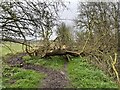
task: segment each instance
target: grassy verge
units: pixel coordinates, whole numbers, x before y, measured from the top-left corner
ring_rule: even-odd
[[[9,67],[8,65],[4,64],[3,71],[4,69],[3,73],[2,82],[3,85],[1,86],[4,88],[36,88],[42,83],[39,81],[43,81],[41,80],[47,75],[45,75],[41,73],[39,73],[35,71],[31,70],[27,70],[15,67]]]
[[[64,59],[62,57],[56,56],[46,59],[41,59],[36,57],[32,57],[32,58],[28,56],[24,56],[23,59],[24,59],[26,63],[30,63],[36,65],[43,65],[45,67],[52,68],[56,70],[61,70],[63,67],[64,63]]]
[[[108,76],[103,73],[104,72],[96,68],[89,64],[81,58],[73,58],[73,60],[69,62],[68,67],[67,69],[70,81],[71,81],[72,87],[77,88],[117,88],[116,82],[115,84],[112,80],[111,82],[111,80]]]

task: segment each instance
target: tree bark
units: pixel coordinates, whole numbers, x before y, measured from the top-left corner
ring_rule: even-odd
[[[65,50],[57,49],[46,53],[43,57],[56,56],[58,56],[69,55],[77,57],[80,56],[85,56],[86,55],[85,52],[80,53],[78,52]]]

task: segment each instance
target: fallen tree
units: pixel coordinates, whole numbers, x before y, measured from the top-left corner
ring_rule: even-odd
[[[55,56],[56,55],[60,56],[70,54],[68,55],[75,56],[79,56],[81,54],[76,52],[64,50],[58,49],[55,50],[53,50],[51,51],[46,53],[43,57]]]
[[[84,52],[78,53],[80,52],[65,50],[67,49],[61,50],[63,49],[55,49],[57,50],[52,50],[45,53],[42,57],[43,58],[49,57],[52,56],[61,56],[68,55],[76,57],[81,56],[83,57],[84,56],[88,54],[89,53]]]

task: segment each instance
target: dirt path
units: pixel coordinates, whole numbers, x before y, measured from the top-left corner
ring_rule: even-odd
[[[24,61],[23,59],[22,61],[22,57],[26,55],[25,53],[21,53],[19,54],[9,58],[7,61],[8,64],[12,66],[20,65],[18,66],[25,69],[27,69],[34,70],[39,72],[42,73],[40,72],[47,74],[47,77],[43,80],[42,84],[43,85],[37,88],[63,88],[68,86],[69,84],[69,82],[67,78],[66,69],[65,69],[67,65],[67,64],[65,61],[64,70],[62,71],[57,71],[50,68],[46,68],[42,66],[39,66],[30,64],[26,64]]]

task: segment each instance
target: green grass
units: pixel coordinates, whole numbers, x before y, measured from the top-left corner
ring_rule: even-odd
[[[4,68],[2,80],[2,85],[3,83],[2,87],[5,88],[36,88],[42,84],[40,81],[42,81],[42,79],[47,75],[40,73],[39,73],[35,71],[31,70],[27,70],[15,67],[9,67],[8,65],[4,64]]]
[[[16,67],[9,67],[5,62],[5,58],[10,57],[12,55],[16,54],[18,52],[22,52],[22,45],[15,43],[5,42],[6,45],[10,47],[9,48],[13,51],[12,52],[7,48],[9,47],[3,46],[1,43],[0,51],[2,51],[0,55],[0,57],[2,56],[4,57],[2,67],[3,67],[3,71],[2,74],[3,72],[2,79],[2,86],[0,87],[5,88],[36,88],[41,85],[41,84],[40,80],[41,82],[43,78],[47,76],[46,75],[41,73],[39,73],[35,71],[31,70],[27,70]]]
[[[32,57],[32,58],[28,56],[24,56],[23,59],[24,59],[26,63],[30,63],[36,65],[41,65],[45,67],[51,68],[57,70],[61,70],[62,69],[64,64],[64,60],[63,57],[56,56],[46,59],[42,59],[34,57]]]
[[[117,84],[111,80],[109,76],[105,75],[104,72],[96,68],[89,64],[84,60],[81,59],[83,58],[73,58],[73,60],[69,62],[68,67],[67,69],[70,81],[71,81],[72,87],[77,88],[117,88]]]
[[[68,64],[67,70],[69,79],[71,84],[72,85],[68,87],[75,88],[116,88],[118,87],[116,83],[112,81],[112,79],[108,76],[104,74],[104,72],[98,69],[92,65],[88,64],[83,58],[72,58],[72,59]],[[35,88],[39,86],[42,80],[46,75],[41,73],[35,72],[37,71],[21,69],[16,67],[9,67],[7,64],[3,63],[3,70],[4,68],[2,80],[3,80],[3,86],[1,87],[16,88]],[[57,56],[45,59],[41,59],[37,57],[32,57],[32,58],[28,56],[24,56],[23,58],[27,64],[28,63],[29,63],[37,65],[43,65],[43,66],[48,68],[52,68],[56,70],[60,70],[63,69],[64,61],[65,60],[61,57],[59,57]],[[6,44],[10,47],[14,54],[22,51],[22,46],[19,44],[11,43],[7,42]],[[6,54],[11,53],[11,51],[6,47],[2,46],[1,48],[0,46],[0,52],[2,49],[2,52],[1,57],[2,55],[6,57],[7,57]]]
[[[1,51],[0,53],[2,54],[0,54],[0,58],[1,56],[5,56],[6,54],[8,54],[8,53],[12,53],[14,54],[18,52],[22,52],[23,50],[22,50],[22,45],[21,44],[13,43],[12,42],[5,42],[5,45],[4,44],[0,44],[0,51]],[[5,45],[7,45],[7,47]],[[8,48],[8,47],[10,47]],[[9,49],[9,48],[11,48]]]
[[[110,76],[104,75],[106,74],[102,71],[98,69],[92,65],[88,64],[83,58],[79,58],[79,57],[77,58],[72,58],[72,59],[68,64],[67,70],[69,79],[71,83],[72,86],[68,86],[68,87],[75,88],[117,88],[117,84],[111,80],[113,79],[109,77]],[[44,59],[34,58],[36,57],[32,58],[28,56],[26,56],[22,58],[27,62],[25,63],[29,63],[37,65],[42,65],[46,67],[51,68],[58,70],[62,69],[63,67],[64,61],[62,57],[51,57],[51,59]]]

